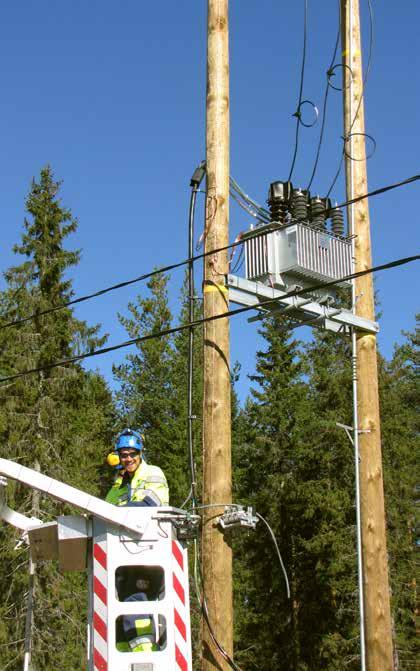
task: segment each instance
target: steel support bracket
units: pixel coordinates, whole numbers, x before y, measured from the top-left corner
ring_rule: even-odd
[[[267,286],[260,282],[250,280],[229,274],[226,279],[226,285],[229,290],[229,300],[234,303],[251,307],[255,305],[255,309],[261,311],[274,312],[292,317],[296,322],[296,326],[305,324],[342,334],[349,335],[353,328],[361,332],[375,334],[380,330],[377,322],[355,315],[351,310],[323,305],[315,299],[311,299],[303,296],[288,296],[288,292]],[[258,304],[267,300],[266,306]]]

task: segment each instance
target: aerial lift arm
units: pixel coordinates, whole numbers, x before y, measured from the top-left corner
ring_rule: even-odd
[[[8,477],[66,503],[74,506],[86,513],[108,522],[124,527],[131,532],[142,533],[144,526],[140,520],[133,521],[133,517],[129,515],[128,509],[119,508],[96,497],[43,474],[33,469],[21,465],[11,460],[0,458],[0,475]],[[4,504],[1,508],[0,517],[19,529],[26,530],[31,527],[41,524],[41,520],[33,520],[13,511]]]

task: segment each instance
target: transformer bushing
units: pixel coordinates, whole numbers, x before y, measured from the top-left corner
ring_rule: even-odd
[[[310,198],[310,225],[314,228],[320,230],[326,230],[326,221],[327,199],[321,198],[318,196]]]
[[[337,206],[332,209],[330,214],[332,231],[334,235],[342,237],[344,234],[345,225],[344,224],[344,218],[343,211]]]
[[[305,190],[299,189],[293,190],[292,201],[292,218],[297,221],[301,222],[308,221],[308,204],[309,192]]]
[[[274,223],[285,224],[288,216],[293,188],[291,182],[282,182],[278,181],[270,184],[267,202],[270,210],[271,220]]]

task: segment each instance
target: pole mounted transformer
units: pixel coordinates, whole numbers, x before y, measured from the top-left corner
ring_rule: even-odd
[[[87,668],[91,671],[192,671],[191,635],[189,601],[188,559],[186,540],[197,531],[198,518],[174,507],[117,507],[77,489],[9,460],[0,459],[0,475],[3,476],[0,488],[0,517],[23,532],[23,540],[29,544],[32,560],[58,560],[60,569],[66,571],[87,571],[89,605],[88,609]],[[82,510],[84,515],[59,516],[56,521],[44,523],[37,519],[27,517],[9,508],[5,500],[6,478],[11,478]],[[130,623],[151,622],[147,636],[137,635],[133,641],[127,633]]]
[[[262,313],[274,312],[293,320],[293,326],[308,325],[349,336],[353,327],[362,332],[376,334],[379,328],[376,322],[355,314],[351,309],[344,306],[334,287],[315,288],[317,284],[334,282],[343,289],[350,289],[351,282],[343,278],[352,274],[352,241],[345,231],[343,211],[328,198],[313,196],[306,190],[295,188],[291,182],[277,182],[270,183],[267,202],[269,206],[270,221],[251,228],[242,234],[245,252],[245,278],[230,273],[226,277],[230,301],[241,305],[254,306]],[[288,293],[299,292],[303,295],[289,297]],[[266,304],[259,306],[259,302]]]

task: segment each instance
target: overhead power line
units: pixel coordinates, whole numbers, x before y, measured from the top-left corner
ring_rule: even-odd
[[[340,39],[341,25],[341,0],[338,0],[338,22],[336,38],[332,57],[328,69],[326,73],[327,79],[325,87],[321,126],[318,144],[313,168],[309,182],[306,188],[309,191],[316,173],[319,161],[322,144],[323,142],[326,118],[327,107],[329,90],[330,90],[330,78],[332,73]]]
[[[115,284],[90,294],[85,295],[71,300],[59,305],[53,306],[49,308],[20,319],[12,320],[4,324],[0,324],[0,330],[9,327],[20,325],[33,319],[62,310],[66,308],[89,300],[98,297],[107,293],[148,279],[155,275],[175,269],[188,263],[189,259],[169,265],[141,275],[135,278]]]
[[[267,307],[269,304],[276,303],[278,299],[269,298],[251,305],[242,307],[192,322],[135,338],[112,346],[106,347],[45,365],[0,378],[0,382],[8,382],[32,374],[53,369],[89,358],[112,352],[135,344],[169,336],[176,333],[200,326],[204,323],[234,316],[252,310]],[[315,284],[304,289],[288,292],[281,297],[283,299],[301,296],[315,291],[319,289],[326,288],[369,274],[381,271],[386,270],[420,260],[420,254],[418,255],[402,258],[361,271],[344,276],[339,279]]]
[[[374,196],[379,195],[388,191],[408,184],[416,181],[420,180],[420,175],[415,175],[411,177],[399,182],[380,188],[346,201],[325,211],[327,216],[333,209],[337,207],[342,208],[356,203],[367,198]]]
[[[297,109],[294,115],[296,118],[296,124],[295,141],[294,152],[288,179],[290,182],[293,173],[298,151],[299,139],[299,133],[301,122],[301,113],[304,79],[306,55],[307,39],[307,0],[304,0],[303,36],[302,63],[301,68],[300,81],[299,96]]]
[[[31,320],[64,309],[73,305],[87,301],[113,291],[148,279],[155,275],[167,272],[217,253],[231,249],[243,244],[244,240],[241,239],[227,245],[208,252],[204,252],[176,263],[161,267],[132,279],[115,284],[102,289],[90,294],[84,295],[59,305],[53,306],[45,310],[34,313],[26,317],[9,321],[0,325],[0,330],[10,327],[18,326]],[[342,208],[373,196],[379,195],[388,191],[411,183],[420,180],[420,175],[415,175],[406,179],[361,195],[351,200],[346,201],[326,211],[326,217],[334,209],[338,207]],[[265,227],[263,231],[259,231],[257,227],[254,231],[247,234],[247,240],[267,234],[271,229]],[[272,231],[276,230],[281,227],[277,224],[273,224]]]

